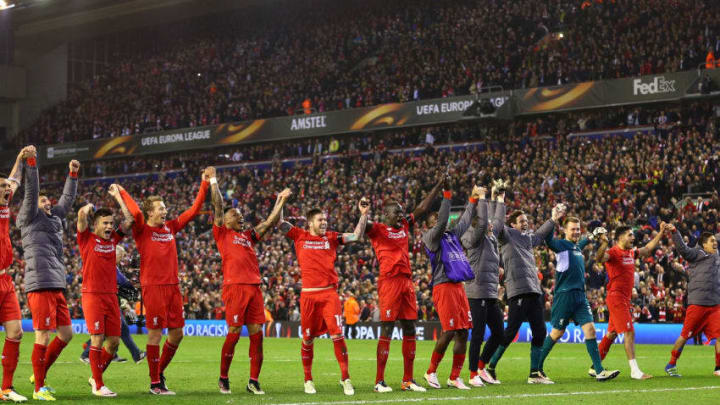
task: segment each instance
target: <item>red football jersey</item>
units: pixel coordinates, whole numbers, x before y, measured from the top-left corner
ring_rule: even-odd
[[[140,257],[140,281],[142,286],[161,285],[179,284],[178,271],[178,259],[175,236],[180,229],[176,220],[165,222],[164,226],[154,227],[150,226],[146,223],[133,225],[133,235]]]
[[[609,259],[605,264],[609,279],[607,289],[608,293],[612,292],[621,294],[629,300],[632,294],[632,290],[634,286],[635,260],[635,249],[625,250],[616,245],[607,251]]]
[[[0,270],[6,269],[13,263],[13,254],[9,231],[10,215],[9,201],[11,201],[13,194],[11,193],[7,206],[0,206]]]
[[[303,288],[317,288],[331,286],[336,286],[338,283],[338,276],[334,266],[337,254],[336,249],[342,242],[341,235],[336,232],[328,231],[322,236],[313,236],[307,231],[294,226],[286,235],[294,241],[295,249],[297,258],[301,271],[302,284]]]
[[[77,233],[77,239],[81,254],[82,262],[82,292],[95,293],[117,293],[116,252],[116,245],[124,237],[118,233],[113,231],[109,240],[104,239],[92,233],[88,227],[85,231]]]
[[[410,232],[409,231],[410,226],[414,224],[414,216],[411,214],[401,220],[401,226],[399,230],[382,223],[376,223],[368,224],[369,228],[366,233],[370,239],[379,263],[379,279],[401,275],[411,276],[412,273],[409,258],[409,249],[408,244]]]
[[[243,232],[237,232],[224,226],[220,227],[213,225],[213,235],[222,259],[223,285],[236,284],[248,284],[259,285],[261,280],[257,256],[254,247],[259,240],[253,228]]]

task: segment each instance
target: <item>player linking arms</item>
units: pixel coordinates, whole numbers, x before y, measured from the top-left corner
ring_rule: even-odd
[[[544,362],[555,344],[563,335],[571,319],[582,328],[584,334],[586,347],[593,363],[597,381],[606,381],[616,377],[621,373],[617,370],[605,370],[602,365],[596,337],[596,332],[590,307],[585,291],[585,272],[584,257],[582,251],[589,243],[589,239],[581,237],[581,231],[580,220],[575,217],[568,217],[565,222],[563,239],[554,239],[550,233],[546,240],[547,246],[556,253],[555,287],[551,312],[551,321],[553,329],[545,339],[538,368],[541,378],[529,378],[527,383],[552,384],[551,380],[545,376],[543,369]],[[554,208],[564,213],[564,206]],[[553,212],[553,219],[563,215]]]
[[[32,313],[35,336],[35,343],[32,354],[33,375],[30,379],[35,384],[34,399],[47,400],[54,400],[52,394],[56,391],[45,384],[45,378],[49,369],[72,338],[71,320],[64,294],[66,286],[66,272],[63,255],[63,220],[70,211],[76,196],[80,163],[74,160],[69,163],[70,171],[65,183],[62,195],[57,204],[53,207],[48,196],[39,194],[39,177],[36,162],[36,152],[35,147],[31,147],[25,159],[24,178],[25,189],[23,201],[16,222],[21,231],[23,252],[26,264],[25,273],[25,290],[28,296],[28,304]],[[50,343],[50,332],[57,329],[57,335]]]
[[[618,334],[624,334],[624,346],[631,370],[631,379],[647,379],[653,377],[642,372],[637,364],[635,356],[634,331],[631,309],[631,297],[634,284],[635,266],[635,257],[647,257],[656,249],[666,229],[666,224],[662,222],[658,233],[647,245],[638,249],[633,248],[635,237],[634,233],[629,226],[621,226],[615,229],[615,237],[617,244],[608,250],[609,241],[605,230],[601,228],[597,229],[592,233],[599,235],[600,244],[595,257],[597,262],[605,264],[609,279],[607,290],[606,302],[609,312],[608,331],[599,344],[600,357],[604,360],[613,342]],[[596,375],[595,369],[591,367],[588,373],[592,378]]]
[[[671,358],[665,369],[668,375],[675,377],[680,377],[676,365],[685,344],[690,338],[704,332],[708,340],[716,339],[715,346],[715,376],[720,376],[720,257],[718,253],[718,239],[720,235],[703,232],[698,241],[698,247],[690,248],[685,245],[681,235],[674,225],[669,224],[667,228],[672,233],[672,240],[679,254],[690,263],[688,270],[689,275],[688,290],[688,306],[681,334],[676,341],[671,354]]]
[[[121,315],[117,300],[116,247],[126,233],[130,231],[134,220],[122,199],[119,186],[112,184],[108,191],[121,208],[124,218],[120,232],[114,230],[113,210],[100,208],[91,215],[94,208],[93,204],[87,204],[78,211],[77,226],[77,238],[82,260],[82,303],[86,324],[91,335],[91,345],[89,353],[89,361],[92,374],[89,380],[93,395],[104,397],[114,397],[118,395],[105,386],[102,376],[117,352],[121,330]],[[90,219],[92,219],[92,232],[90,228]]]
[[[377,282],[381,325],[381,335],[378,341],[376,377],[374,391],[382,393],[393,391],[384,380],[385,369],[388,358],[392,332],[396,321],[399,320],[403,333],[402,351],[404,367],[401,389],[418,392],[427,391],[424,387],[418,385],[413,378],[413,373],[416,345],[416,322],[418,315],[416,296],[409,257],[409,245],[410,229],[429,209],[442,187],[442,181],[437,184],[411,214],[405,215],[401,204],[395,200],[386,201],[383,206],[383,223],[369,222],[366,228],[366,234],[370,240],[379,263],[379,276]]]
[[[221,394],[231,394],[228,374],[243,324],[247,326],[249,338],[250,377],[246,390],[257,395],[264,394],[258,381],[263,359],[263,338],[262,327],[265,322],[265,311],[262,292],[260,288],[261,279],[258,259],[254,247],[279,220],[283,206],[291,196],[291,191],[286,189],[279,193],[275,206],[267,219],[254,227],[247,223],[238,208],[231,208],[223,213],[223,199],[215,175],[215,169],[211,167],[208,172],[214,211],[213,235],[222,260],[223,284],[222,300],[226,308],[226,321],[228,325],[228,333],[221,354],[220,378],[218,383]]]
[[[179,287],[178,268],[178,258],[175,235],[185,227],[199,212],[205,200],[209,184],[206,170],[196,198],[192,206],[175,219],[167,220],[167,209],[161,196],[150,196],[144,200],[142,210],[124,189],[120,191],[123,199],[134,218],[133,235],[140,257],[140,280],[146,312],[146,323],[148,331],[147,355],[151,386],[150,393],[156,395],[175,395],[168,388],[165,382],[164,371],[172,359],[183,337],[183,298]],[[168,336],[165,342],[161,357],[159,345],[162,339],[163,328],[168,328]]]
[[[339,233],[327,230],[327,218],[324,212],[317,208],[312,209],[306,214],[308,230],[301,229],[283,220],[279,228],[294,242],[297,260],[301,271],[302,287],[300,301],[301,325],[303,336],[301,354],[305,377],[304,389],[306,394],[315,394],[316,390],[312,379],[313,343],[314,338],[329,332],[333,342],[335,354],[341,370],[342,378],[340,382],[346,395],[354,395],[354,389],[349,377],[347,347],[343,337],[342,308],[337,292],[338,276],[334,266],[337,255],[336,251],[339,245],[352,243],[360,241],[365,229],[368,219],[369,203],[363,199],[357,204],[361,216],[353,233]]]
[[[430,365],[424,377],[429,386],[437,389],[441,388],[436,372],[450,342],[454,340],[452,370],[447,382],[447,386],[465,390],[469,389],[459,376],[464,364],[468,331],[472,326],[470,309],[462,281],[471,279],[474,275],[460,243],[460,237],[464,235],[471,223],[473,215],[476,211],[477,198],[471,197],[461,217],[452,229],[447,230],[452,194],[446,180],[446,184],[439,213],[432,213],[426,221],[429,230],[421,237],[432,266],[432,298],[442,326],[442,335],[438,338],[431,357]],[[479,188],[475,187],[472,192],[473,196],[479,195]],[[467,274],[469,278],[459,277]]]
[[[500,261],[497,236],[498,230],[489,221],[491,216],[493,222],[502,223],[506,218],[497,216],[501,210],[496,210],[497,200],[504,201],[504,192],[493,187],[490,202],[485,199],[487,192],[486,187],[480,187],[478,197],[477,214],[474,223],[462,237],[463,246],[467,249],[467,256],[475,275],[475,279],[466,283],[465,288],[470,307],[473,323],[469,352],[470,385],[477,387],[487,384],[499,384],[485,369],[486,364],[501,342],[504,330],[503,321],[503,313],[498,302],[499,266]],[[480,351],[485,333],[486,324],[489,328],[491,333],[489,339],[486,343],[481,356]]]

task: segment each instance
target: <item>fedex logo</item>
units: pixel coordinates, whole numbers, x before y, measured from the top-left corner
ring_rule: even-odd
[[[664,76],[657,76],[649,83],[643,83],[641,78],[633,80],[633,95],[649,95],[661,93],[668,93],[675,92],[675,80],[666,80]]]

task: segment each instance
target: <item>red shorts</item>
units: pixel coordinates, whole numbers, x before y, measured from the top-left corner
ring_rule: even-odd
[[[178,284],[172,285],[154,285],[142,287],[142,295],[145,308],[145,313],[146,325],[148,329],[159,329],[168,328],[173,329],[178,328],[182,328],[185,324],[183,316],[183,299]]]
[[[222,299],[226,309],[226,321],[229,327],[240,327],[247,324],[264,324],[266,320],[262,293],[259,285],[242,284],[223,285]]]
[[[21,320],[22,318],[18,300],[12,279],[8,274],[0,275],[0,323],[15,320]]]
[[[121,336],[121,316],[118,302],[117,295],[112,293],[100,293],[82,292],[82,307],[88,331],[92,335]]]
[[[28,292],[27,296],[30,309],[32,314],[33,326],[34,330],[55,330],[59,326],[67,326],[71,325],[71,319],[63,291],[59,290],[47,290],[41,291]]]
[[[472,319],[469,306],[464,287],[462,283],[453,283],[449,282],[440,284],[434,286],[432,292],[432,299],[439,317],[443,331],[447,331],[465,329],[472,329]]]
[[[608,328],[608,332],[614,332],[620,334],[634,331],[633,319],[631,310],[630,299],[620,295],[615,295],[611,293],[607,296],[606,303],[609,313]]]
[[[417,305],[414,285],[411,279],[406,276],[395,277],[378,280],[378,290],[380,317],[382,322],[401,320],[415,320],[418,318],[417,313]]]
[[[343,318],[342,315],[342,308],[338,294],[332,287],[331,289],[309,292],[301,292],[300,302],[301,324],[304,338],[313,338],[328,333],[331,335],[342,335]]]
[[[720,338],[720,305],[712,306],[689,305],[686,312],[686,315],[681,334],[684,339],[688,339],[696,335],[701,332],[705,334],[708,340],[716,338]]]

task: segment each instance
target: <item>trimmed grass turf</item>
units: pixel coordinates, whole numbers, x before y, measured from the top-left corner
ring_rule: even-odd
[[[233,395],[220,395],[217,389],[220,351],[224,338],[202,337],[186,337],[166,373],[169,387],[179,393],[176,397],[156,397],[147,393],[149,382],[147,364],[113,363],[103,377],[107,385],[119,394],[115,399],[98,398],[91,395],[87,380],[90,375],[89,367],[78,360],[86,335],[76,335],[49,372],[49,383],[58,391],[56,398],[64,403],[111,402],[115,404],[162,403],[187,404],[279,404],[314,403],[318,404],[445,403],[551,404],[657,404],[690,402],[694,404],[720,404],[720,377],[713,376],[714,358],[713,347],[688,345],[678,363],[682,378],[670,378],[665,375],[664,366],[669,358],[670,346],[644,345],[637,348],[638,362],[642,369],[656,377],[647,381],[629,380],[629,369],[622,345],[614,345],[605,362],[607,368],[620,369],[622,373],[616,380],[599,384],[585,375],[591,362],[583,344],[557,344],[546,362],[546,372],[557,384],[544,386],[526,384],[529,364],[529,345],[519,343],[511,345],[498,366],[498,375],[503,385],[461,391],[447,388],[420,393],[401,392],[399,388],[402,371],[401,342],[392,341],[385,379],[395,391],[388,394],[373,393],[376,364],[375,357],[376,341],[348,341],[351,377],[356,389],[356,396],[345,397],[339,384],[339,369],[335,359],[331,341],[324,339],[316,340],[313,374],[318,394],[304,395],[299,339],[264,339],[265,357],[260,380],[266,396],[253,396],[245,391],[249,366],[247,356],[248,338],[240,338],[230,374]],[[27,379],[32,372],[30,359],[34,335],[29,333],[24,336],[15,381],[17,391],[30,398],[33,390]],[[423,378],[434,342],[418,341],[415,371],[416,381],[425,387]],[[449,373],[452,357],[449,350],[437,373],[443,385]],[[145,336],[133,335],[139,346],[144,349]],[[469,373],[466,364],[462,376],[467,383]],[[120,355],[129,357],[127,350],[121,344]]]

